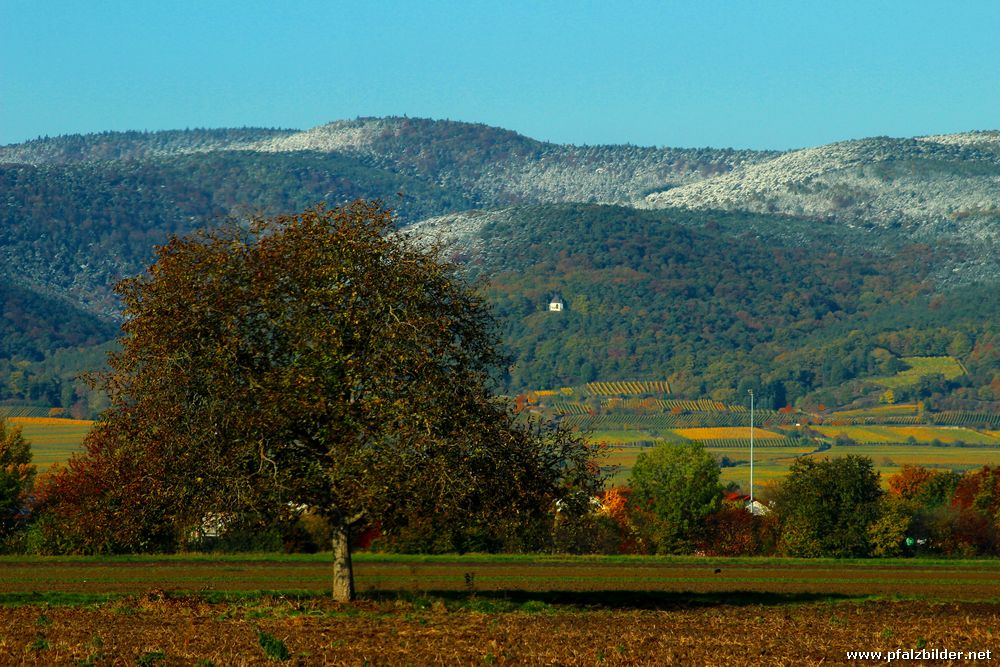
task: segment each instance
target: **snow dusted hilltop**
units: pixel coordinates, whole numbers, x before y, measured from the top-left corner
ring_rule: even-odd
[[[966,248],[947,269],[947,283],[989,280],[1000,276],[996,247],[1000,225],[1000,132],[976,132],[905,139],[870,138],[787,152],[713,149],[557,145],[481,124],[394,117],[337,121],[307,130],[251,128],[106,133],[49,138],[0,147],[0,194],[7,203],[0,221],[0,271],[13,282],[106,315],[116,310],[109,288],[120,277],[140,271],[148,263],[152,246],[175,234],[232,216],[300,210],[321,201],[333,205],[357,198],[379,198],[395,210],[401,223],[457,246],[456,253],[478,252],[506,241],[494,235],[552,214],[552,209],[530,209],[562,204],[604,204],[649,210],[744,212],[745,231],[770,233],[779,228],[786,242],[804,242],[815,236],[819,219],[835,248],[854,231],[869,233],[864,245],[889,247],[886,233],[925,243],[950,243]],[[775,225],[776,216],[789,218],[789,224]],[[753,215],[771,216],[765,224]]]
[[[398,209],[406,222],[463,210],[567,202],[609,203],[647,208],[686,208],[752,211],[837,220],[866,227],[902,227],[915,232],[964,234],[971,238],[995,239],[1000,198],[1000,132],[992,131],[898,139],[884,137],[847,141],[789,152],[620,146],[572,146],[541,142],[510,131],[479,124],[393,117],[336,121],[304,131],[254,128],[154,132],[114,132],[43,139],[0,148],[0,164],[55,165],[134,162],[158,163],[194,156],[217,161],[244,161],[256,154],[262,167],[270,156],[283,156],[282,165],[323,155],[350,162],[353,168],[390,175],[397,181],[381,189],[368,184],[344,194],[343,168],[329,170],[313,179],[312,197],[379,196]],[[408,211],[408,203],[393,201],[395,185],[411,198],[421,198],[414,181],[451,201]]]
[[[333,122],[298,134],[269,138],[247,148],[262,151],[342,151],[365,157],[380,165],[435,179],[439,185],[464,188],[484,203],[543,203],[577,201],[626,204],[652,189],[694,182],[710,174],[727,172],[736,166],[773,157],[776,153],[769,152],[699,149],[642,148],[633,146],[569,146],[541,142],[507,131],[475,124],[417,119],[388,118]]]
[[[728,173],[646,196],[641,205],[652,208],[697,208],[777,213],[808,218],[831,218],[863,226],[901,226],[926,236],[941,232],[960,234],[969,239],[997,241],[1000,210],[1000,132],[986,132],[907,139],[875,138],[838,143],[786,153],[763,163],[743,165]]]
[[[725,173],[740,165],[771,159],[777,152],[718,149],[681,149],[626,146],[571,146],[541,142],[512,132],[479,124],[404,118],[366,118],[329,123],[306,131],[254,129],[143,133],[130,132],[42,139],[13,146],[0,147],[0,163],[57,164],[126,159],[160,159],[184,155],[229,152],[265,154],[333,154],[357,161],[366,167],[411,177],[463,195],[479,206],[580,201],[606,203],[630,203],[648,192],[697,181],[711,175]]]

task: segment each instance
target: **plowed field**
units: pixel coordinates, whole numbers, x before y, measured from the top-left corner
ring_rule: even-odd
[[[619,557],[391,557],[362,555],[357,563],[359,602],[339,605],[322,594],[328,575],[326,557],[269,557],[0,560],[0,664],[59,665],[272,665],[276,644],[288,650],[288,665],[494,664],[505,665],[744,665],[881,664],[848,659],[847,651],[910,650],[995,651],[1000,627],[1000,563],[991,561],[833,561]],[[954,664],[993,664],[988,660],[960,661]]]
[[[523,606],[513,611],[481,611],[473,605],[450,605],[442,601],[363,601],[346,607],[321,598],[303,601],[265,598],[250,604],[208,603],[192,598],[170,599],[153,595],[80,608],[19,607],[0,610],[0,664],[57,665],[274,665],[260,644],[261,631],[281,641],[294,665],[747,665],[886,664],[878,661],[847,660],[848,650],[940,649],[996,652],[1000,610],[996,604],[907,602],[705,604],[676,602],[649,608]],[[992,664],[987,660],[953,664]]]

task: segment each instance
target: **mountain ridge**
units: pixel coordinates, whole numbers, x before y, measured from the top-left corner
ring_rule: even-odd
[[[551,144],[482,124],[395,117],[336,121],[309,130],[250,128],[76,135],[0,147],[0,276],[24,325],[48,343],[29,349],[20,328],[3,333],[14,366],[18,344],[25,348],[27,362],[98,339],[119,308],[110,287],[119,279],[145,270],[158,243],[200,227],[299,210],[320,202],[333,206],[358,198],[381,200],[396,210],[400,228],[427,243],[436,243],[492,296],[518,363],[509,388],[571,380],[574,373],[611,380],[659,373],[691,395],[731,391],[740,377],[783,383],[790,397],[820,396],[845,382],[858,382],[877,365],[870,355],[942,353],[959,334],[971,339],[973,386],[941,389],[991,397],[993,377],[1000,383],[1000,341],[989,337],[998,317],[963,302],[972,293],[988,311],[1000,279],[1000,132],[992,130],[899,139],[876,137],[783,152]],[[556,290],[568,300],[562,321],[548,316],[545,301]],[[59,337],[59,309],[83,336]],[[844,358],[844,369],[818,364],[817,354]],[[37,314],[20,306],[34,301],[42,308]],[[57,365],[66,372],[67,352]]]
[[[641,206],[652,208],[692,208],[757,211],[820,218],[832,218],[855,224],[909,227],[916,235],[939,228],[946,232],[960,231],[981,241],[996,242],[1000,228],[996,223],[1000,212],[1000,140],[985,142],[968,141],[976,136],[968,133],[949,140],[941,137],[904,139],[878,138],[853,140],[785,153],[765,163],[744,166],[724,175],[646,196]],[[955,230],[956,221],[962,221],[965,230]],[[982,133],[992,139],[994,133]]]
[[[777,152],[724,149],[685,149],[626,146],[575,146],[542,142],[505,129],[480,124],[401,117],[338,120],[303,131],[258,129],[169,131],[158,133],[105,133],[98,135],[76,135],[0,147],[0,163],[57,164],[77,161],[131,159],[149,160],[185,154],[236,151],[255,153],[286,153],[305,152],[338,153],[358,159],[366,166],[419,177],[439,185],[456,187],[475,196],[477,205],[484,206],[560,201],[629,202],[647,191],[694,181],[711,174],[725,172],[744,162],[771,159]]]

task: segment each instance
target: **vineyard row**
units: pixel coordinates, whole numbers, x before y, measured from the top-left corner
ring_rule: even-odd
[[[591,394],[599,396],[632,395],[638,395],[655,393],[667,395],[671,393],[668,381],[631,381],[609,382],[600,381],[587,383],[586,388]]]
[[[606,415],[593,415],[571,414],[563,417],[563,424],[585,430],[612,430],[626,428],[653,429],[664,429],[702,427],[726,427],[749,426],[749,421],[747,415],[721,413],[709,414],[700,414]],[[775,424],[795,424],[795,416],[772,413],[755,417],[755,425],[759,427]]]

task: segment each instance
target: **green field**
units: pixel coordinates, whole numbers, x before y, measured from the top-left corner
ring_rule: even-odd
[[[913,403],[900,404],[883,405],[859,409],[837,411],[832,414],[833,418],[844,417],[863,417],[914,416],[919,413],[917,404]]]
[[[754,449],[754,485],[759,491],[759,486],[783,478],[787,473],[789,468],[797,457],[807,455],[815,449],[811,444],[802,446],[764,447]],[[730,448],[710,448],[706,450],[720,460],[724,456],[739,465],[721,468],[721,479],[723,483],[734,482],[745,488],[749,488],[749,448],[742,450],[734,450]]]
[[[683,556],[577,556],[524,554],[408,555],[365,553],[354,554],[357,589],[363,594],[404,593],[525,591],[538,593],[616,591],[716,593],[720,592],[803,593],[969,600],[998,600],[1000,596],[1000,560],[882,559],[838,560],[834,559],[738,558]],[[187,592],[270,591],[277,593],[325,592],[330,587],[331,555],[322,553],[307,555],[256,554],[101,557],[0,557],[0,604],[22,601],[33,594],[57,602],[59,595],[104,596],[141,593],[151,590]]]
[[[778,479],[784,476],[796,457],[808,454],[816,449],[810,445],[803,446],[778,446],[754,448],[755,460],[754,469],[755,485]],[[715,456],[717,460],[727,457],[733,466],[721,468],[721,478],[724,484],[730,481],[747,486],[749,482],[749,448],[744,450],[728,447],[720,448],[706,447],[706,451]],[[608,483],[609,487],[626,483],[636,459],[641,452],[650,450],[639,447],[621,447],[612,449],[607,464],[617,466],[618,470]]]
[[[948,380],[954,379],[963,376],[966,372],[955,357],[943,356],[945,357],[904,357],[900,359],[910,367],[890,377],[873,378],[872,382],[890,389],[894,389],[916,385],[921,377],[939,374]]]
[[[1000,433],[986,433],[959,427],[907,426],[818,426],[814,429],[831,438],[843,432],[860,444],[849,446],[835,446],[816,455],[833,457],[851,454],[870,456],[883,477],[894,474],[905,464],[919,465],[965,470],[985,465],[1000,464]],[[75,420],[15,418],[11,422],[22,427],[24,435],[31,444],[35,464],[43,471],[55,463],[65,463],[73,453],[77,452],[92,422]],[[680,439],[671,431],[617,429],[591,432],[587,437],[590,442],[603,442],[612,446],[606,465],[618,466],[618,470],[608,484],[613,485],[626,483],[637,455],[645,449],[634,444]],[[796,457],[807,454],[816,448],[810,444],[799,446],[762,446],[771,442],[755,448],[754,483],[763,484],[783,477]],[[709,441],[705,449],[718,458],[727,457],[734,466],[722,468],[721,477],[724,483],[732,481],[746,486],[749,476],[749,447],[713,447]],[[929,446],[932,439],[945,443],[960,441],[976,446],[968,447]],[[916,436],[918,444],[907,444],[907,437]]]
[[[71,455],[79,451],[84,438],[89,431],[93,422],[84,420],[33,418],[15,418],[8,420],[13,424],[22,428],[23,435],[30,444],[34,462],[40,470],[44,470],[55,464],[65,463]]]
[[[903,465],[916,465],[962,471],[976,468],[986,465],[1000,465],[1000,447],[993,448],[981,447],[969,448],[941,447],[899,444],[901,445],[862,445],[841,447],[835,446],[829,450],[812,456],[830,456],[831,458],[853,454],[872,458],[876,469],[883,475],[883,482],[886,477],[899,472]]]
[[[812,445],[776,447],[757,447],[754,451],[754,475],[755,487],[785,477],[789,467],[798,456],[829,457],[833,458],[850,455],[868,456],[872,459],[876,470],[880,472],[884,483],[887,477],[899,472],[903,465],[918,465],[962,471],[986,465],[1000,465],[1000,446],[955,447],[900,443],[892,444],[833,446],[817,453]],[[724,484],[731,481],[747,488],[749,484],[749,449],[705,447],[718,461],[727,456],[731,466],[721,468],[721,479]],[[608,464],[618,466],[617,472],[608,483],[609,486],[626,484],[638,454],[647,449],[637,447],[612,448]]]

